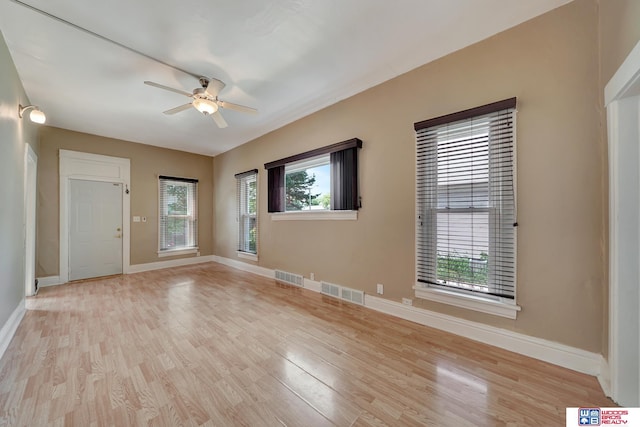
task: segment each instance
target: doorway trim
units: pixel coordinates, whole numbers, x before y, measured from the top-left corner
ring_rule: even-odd
[[[60,163],[59,171],[60,185],[60,201],[59,210],[60,214],[59,259],[59,283],[65,283],[69,281],[69,179],[75,179],[121,183],[124,187],[122,194],[123,260],[122,259],[123,274],[128,274],[130,267],[130,199],[129,195],[130,181],[130,159],[65,150],[60,149],[59,153]]]
[[[620,174],[620,147],[631,139],[640,143],[640,131],[637,111],[640,106],[640,41],[634,48],[604,88],[604,103],[607,113],[609,168],[609,325],[608,361],[610,378],[610,397],[617,402],[629,406],[629,393],[622,384],[630,372],[625,372],[625,356],[621,350],[630,346],[638,346],[635,351],[640,351],[640,334],[628,343],[624,338],[624,331],[635,326],[639,330],[638,325],[622,325],[620,310],[624,308],[626,296],[640,293],[638,289],[639,283],[633,280],[621,280],[622,275],[640,277],[637,265],[627,265],[621,262],[620,248],[637,246],[640,242],[640,235],[635,235],[631,230],[621,229],[618,219],[622,211],[621,204],[628,197],[621,190],[624,178]],[[633,211],[640,212],[640,206],[636,205]],[[640,224],[640,215],[635,218],[636,224]],[[640,164],[640,158],[635,158],[636,165]],[[631,402],[634,407],[640,402]],[[634,199],[639,199],[637,194]]]
[[[37,169],[38,157],[30,144],[27,143],[25,153],[24,185],[25,233],[25,296],[33,296],[36,292],[35,286],[36,274],[35,268],[36,256],[36,228],[37,178]]]

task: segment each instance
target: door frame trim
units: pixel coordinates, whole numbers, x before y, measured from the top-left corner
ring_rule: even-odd
[[[608,395],[616,402],[628,400],[620,388],[620,382],[627,374],[621,365],[621,357],[620,350],[623,346],[635,344],[624,342],[621,336],[621,330],[627,325],[621,325],[619,317],[619,307],[621,299],[625,298],[629,287],[638,284],[623,283],[619,277],[624,267],[620,263],[620,256],[618,252],[618,245],[623,239],[634,238],[640,242],[640,236],[631,237],[627,231],[620,229],[617,219],[619,214],[619,201],[624,195],[620,194],[619,185],[618,149],[623,140],[627,127],[637,127],[637,123],[627,123],[621,110],[624,99],[640,96],[640,43],[639,41],[604,88],[604,105],[607,110],[609,186],[609,274],[608,361],[610,380]],[[636,346],[640,341],[639,336],[635,343]]]
[[[61,283],[69,282],[69,180],[74,179],[121,183],[125,190],[122,194],[123,260],[122,259],[123,274],[128,274],[130,267],[130,198],[126,190],[130,189],[130,159],[66,150],[60,149],[59,154],[60,202],[59,206],[60,220],[59,251],[59,277]]]
[[[25,226],[25,295],[30,296],[35,295],[36,265],[36,251],[37,205],[37,179],[38,157],[31,145],[27,142],[25,152],[24,190],[24,208],[25,216],[24,220]],[[29,178],[30,172],[33,172],[33,182]],[[33,199],[33,206],[29,203]],[[33,275],[30,277],[29,271]]]

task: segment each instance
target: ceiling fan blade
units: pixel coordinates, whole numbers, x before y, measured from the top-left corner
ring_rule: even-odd
[[[188,109],[192,107],[192,105],[191,103],[187,103],[187,104],[182,105],[163,112],[163,114],[170,115],[172,115]]]
[[[221,113],[217,111],[213,113],[212,112],[211,116],[219,128],[226,128],[228,125]]]
[[[205,90],[205,93],[209,96],[216,98],[219,93],[226,85],[225,83],[217,79],[213,78],[211,78]]]
[[[259,112],[256,109],[249,107],[224,101],[219,101],[218,103],[222,108],[234,110],[240,112],[253,114],[257,114]]]
[[[144,84],[158,88],[173,92],[184,95],[192,98],[192,94],[182,90],[176,89],[150,81],[144,81]]]

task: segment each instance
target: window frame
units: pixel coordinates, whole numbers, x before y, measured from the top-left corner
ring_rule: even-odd
[[[295,155],[264,164],[268,172],[268,211],[272,221],[293,220],[357,220],[360,203],[358,180],[358,153],[362,146],[362,141],[356,137],[348,140]],[[286,167],[295,163],[323,156],[328,154],[330,159],[331,187],[331,209],[312,209],[296,211],[286,211],[286,191],[285,187],[286,179]],[[341,181],[337,182],[334,177],[336,173],[341,177]]]
[[[237,247],[237,257],[248,259],[258,261],[259,239],[259,191],[258,170],[254,169],[249,171],[241,173],[235,175],[237,192],[237,220],[238,224]],[[252,252],[250,246],[250,226],[245,230],[246,220],[250,220],[255,218],[255,251]],[[249,187],[251,183],[255,183],[255,199],[254,204],[255,210],[253,214],[248,210],[251,203],[249,199],[250,197]]]
[[[195,254],[199,253],[198,238],[198,179],[176,177],[163,175],[159,175],[158,180],[158,249],[157,253],[158,257],[176,256],[180,255]],[[187,225],[187,235],[188,245],[171,248],[167,247],[167,242],[165,240],[168,235],[163,228],[163,218],[185,218],[188,220]],[[178,185],[187,187],[187,213],[178,215],[169,215],[169,209],[168,204],[163,204],[164,199],[163,194],[167,185]],[[191,191],[189,186],[193,186]]]
[[[285,164],[284,176],[285,178],[285,200],[284,213],[288,213],[295,212],[295,213],[311,211],[330,211],[332,208],[326,209],[323,208],[319,209],[311,209],[309,204],[308,209],[292,210],[287,210],[287,204],[286,200],[287,190],[287,175],[294,173],[328,165],[330,169],[329,171],[330,175],[330,181],[332,180],[331,175],[331,169],[330,154],[322,154],[314,157]],[[329,192],[331,189],[331,181],[330,186]]]
[[[488,227],[492,226],[495,208],[482,206],[462,208],[444,208],[436,201],[434,207],[432,199],[438,200],[438,186],[436,177],[434,188],[427,190],[428,196],[422,195],[432,202],[420,200],[419,192],[421,180],[429,179],[419,174],[435,173],[430,170],[425,173],[425,168],[429,168],[425,159],[420,157],[419,148],[420,142],[418,138],[420,131],[464,120],[469,120],[506,110],[513,110],[513,119],[511,127],[512,142],[513,200],[515,206],[517,185],[516,178],[516,97],[506,100],[416,123],[415,126],[417,142],[416,161],[416,231],[416,284],[414,288],[416,297],[495,315],[515,319],[520,308],[516,302],[516,274],[517,232],[516,214],[514,205],[513,242],[513,299],[475,291],[467,290],[462,286],[457,288],[419,281],[420,269],[429,268],[437,274],[437,244],[438,232],[429,232],[420,230],[425,220],[433,227],[437,227],[437,213],[480,212],[488,213]],[[492,231],[488,229],[489,237],[488,250],[490,254],[496,243],[492,238]],[[421,242],[420,237],[424,233],[430,234],[434,237],[433,241]],[[430,267],[423,265],[422,260],[425,256],[429,258],[436,257]],[[488,174],[496,173],[489,164]],[[437,145],[432,148],[428,146],[427,150],[438,150]],[[430,156],[437,161],[438,152]],[[430,202],[432,208],[426,209]],[[490,281],[492,273],[488,273]],[[434,179],[432,175],[430,183]],[[427,211],[432,211],[430,215]]]

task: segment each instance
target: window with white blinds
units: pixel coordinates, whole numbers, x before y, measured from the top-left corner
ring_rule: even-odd
[[[495,298],[515,299],[515,241],[516,213],[514,159],[514,128],[516,99],[512,98],[484,106],[414,124],[417,137],[417,286],[452,290]]]
[[[165,176],[159,176],[159,254],[189,249],[196,250],[198,246],[197,203],[197,188],[198,180]]]
[[[238,229],[238,252],[257,255],[258,245],[258,227],[257,204],[257,185],[258,169],[249,171],[234,175],[237,182],[237,207]]]

